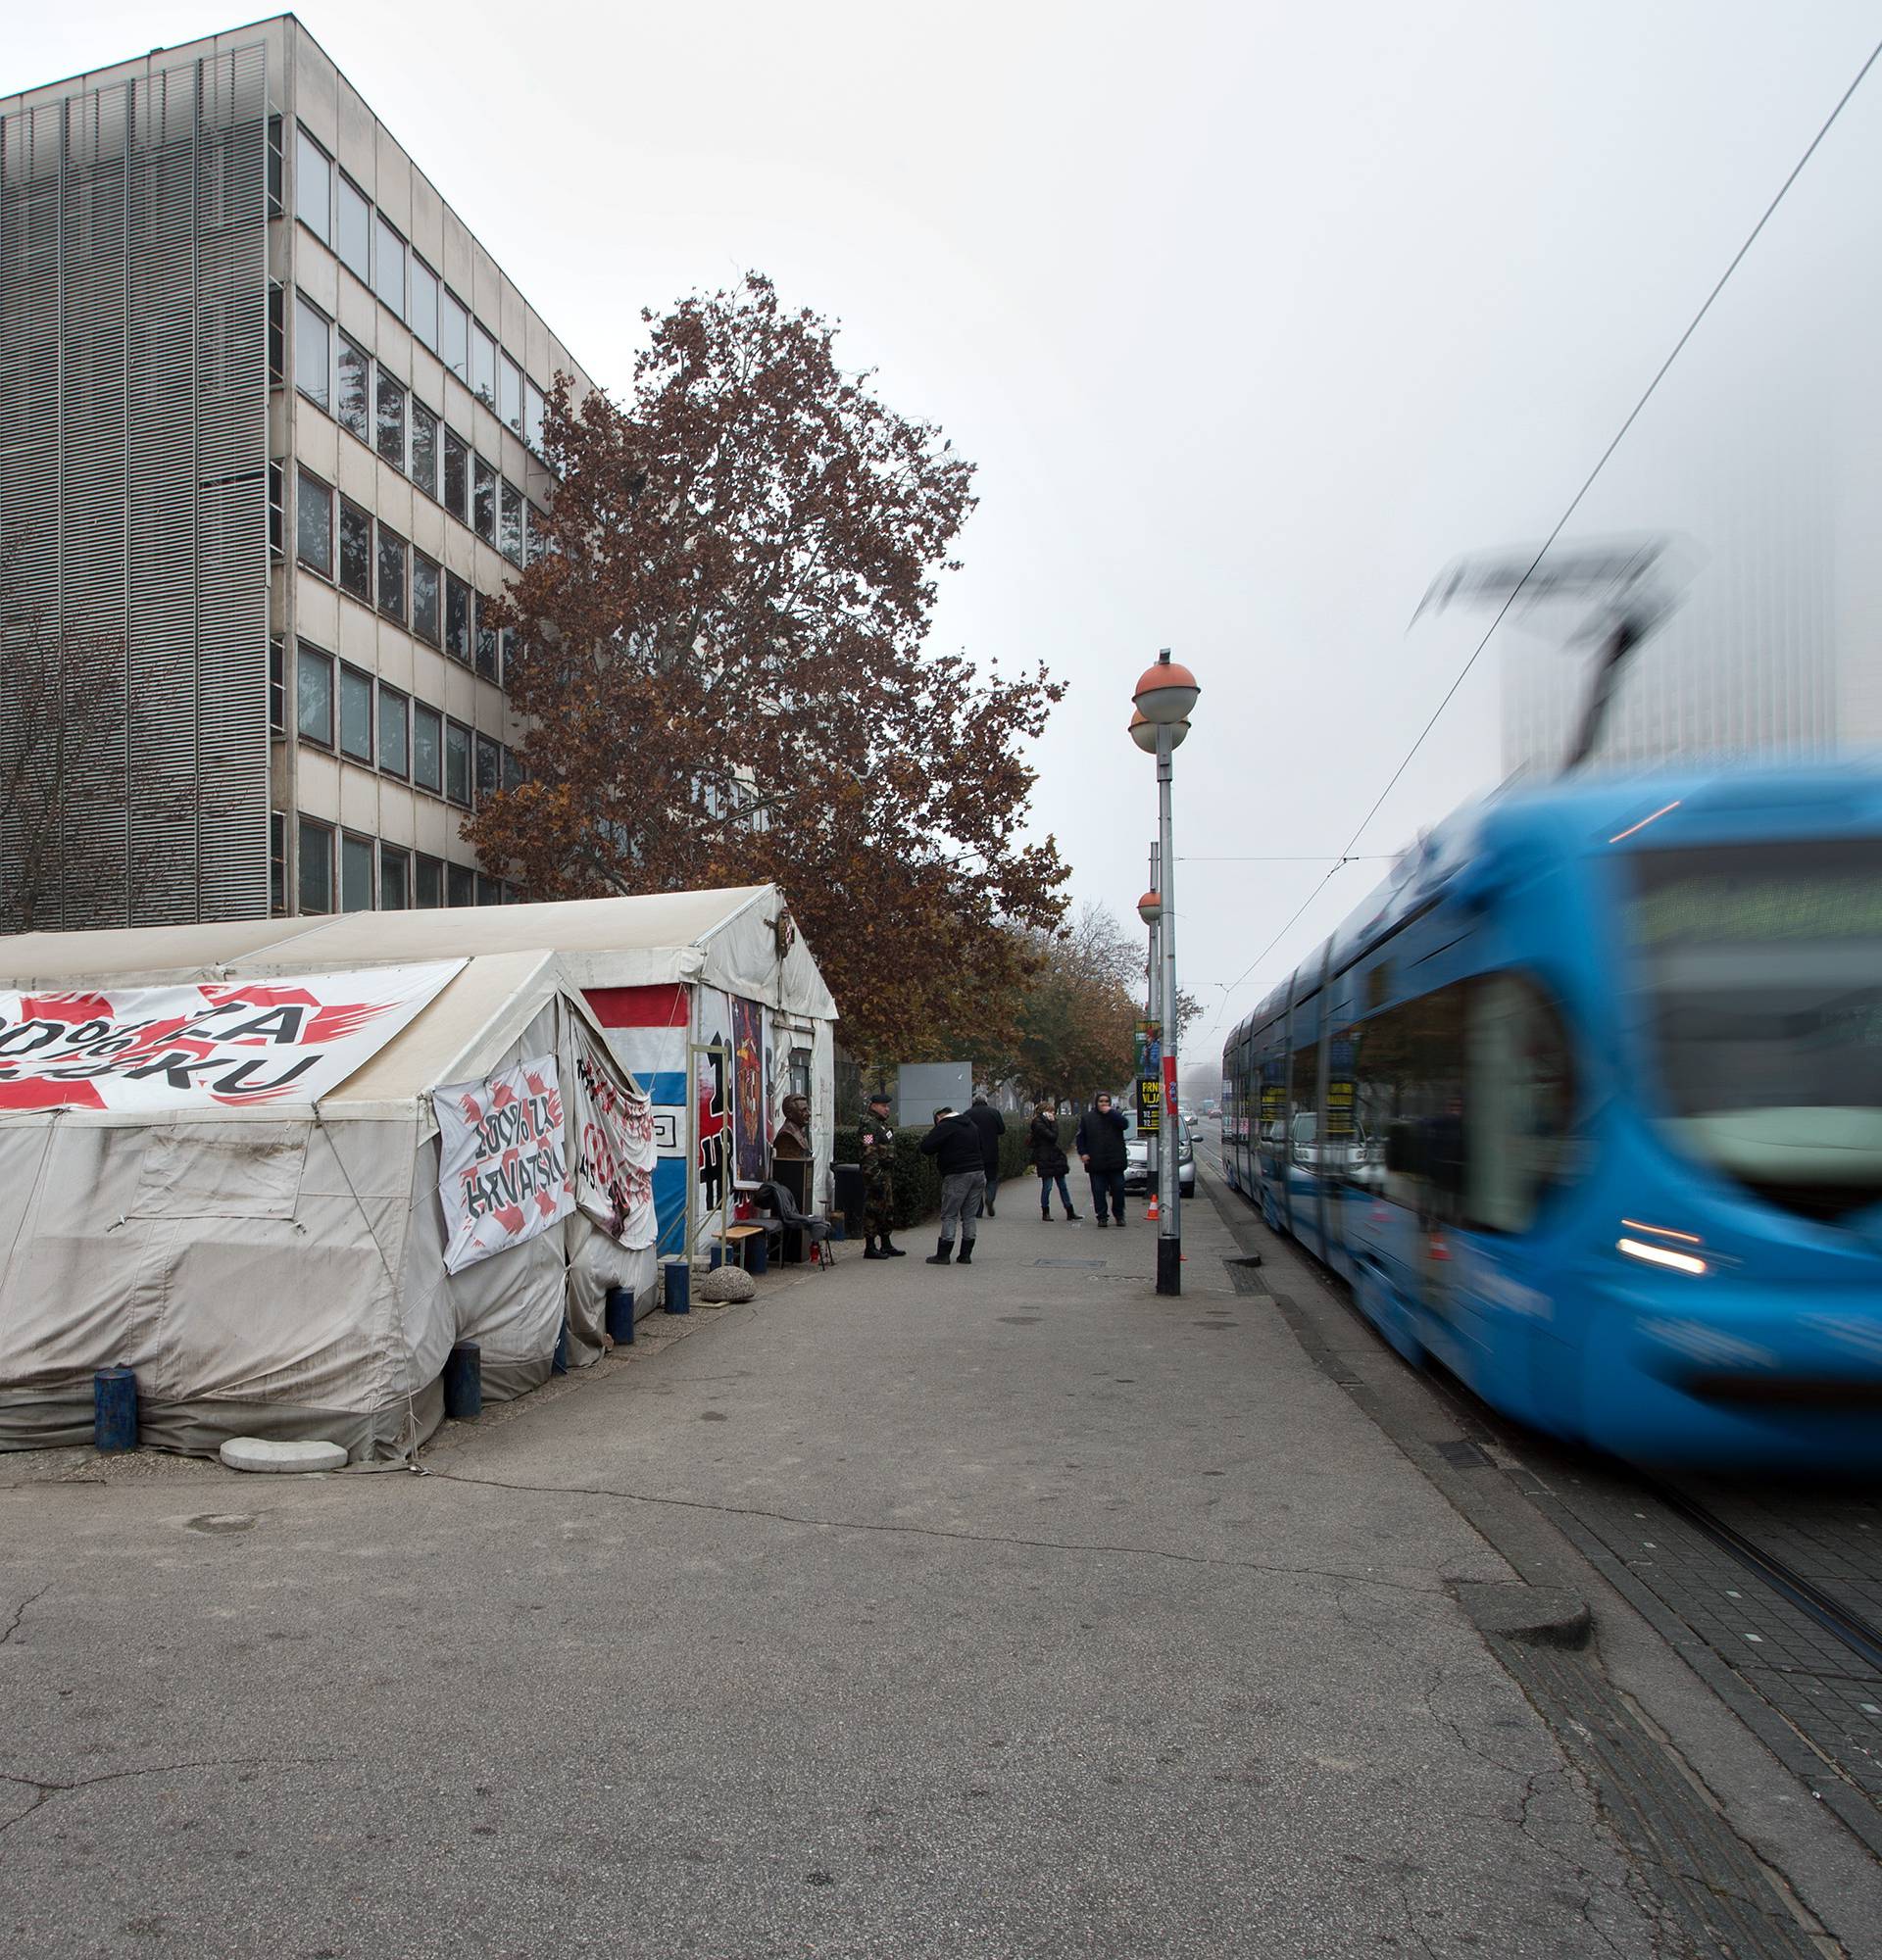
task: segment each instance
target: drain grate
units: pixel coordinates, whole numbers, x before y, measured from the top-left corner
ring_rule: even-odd
[[[1234,1292],[1239,1295],[1258,1296],[1267,1296],[1268,1292],[1259,1268],[1239,1261],[1225,1259],[1223,1263]]]
[[[1088,1269],[1101,1268],[1106,1262],[1101,1259],[1049,1257],[1035,1259],[1031,1263],[1036,1267],[1078,1268]]]
[[[1449,1462],[1460,1467],[1482,1467],[1491,1465],[1492,1459],[1479,1446],[1462,1438],[1435,1444],[1436,1451]]]

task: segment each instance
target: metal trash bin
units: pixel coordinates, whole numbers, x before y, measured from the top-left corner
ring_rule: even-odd
[[[844,1220],[846,1237],[860,1237],[863,1233],[866,1197],[866,1190],[861,1165],[838,1163],[833,1166],[833,1208]]]

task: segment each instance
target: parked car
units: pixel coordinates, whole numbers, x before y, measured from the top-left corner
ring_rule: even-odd
[[[1149,1164],[1149,1141],[1134,1131],[1127,1141],[1127,1161],[1124,1177],[1126,1194],[1148,1195],[1150,1189]],[[1196,1175],[1193,1139],[1187,1118],[1180,1120],[1181,1133],[1178,1159],[1179,1193],[1185,1197],[1194,1195]]]

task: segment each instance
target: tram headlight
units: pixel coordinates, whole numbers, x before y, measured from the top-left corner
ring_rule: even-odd
[[[1695,1254],[1622,1236],[1616,1242],[1616,1250],[1625,1255],[1649,1264],[1696,1276],[1704,1276],[1709,1270],[1708,1261]]]

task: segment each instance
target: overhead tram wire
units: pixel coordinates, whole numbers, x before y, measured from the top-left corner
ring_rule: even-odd
[[[1510,611],[1616,451],[1808,164],[1882,54],[1882,41],[1877,42],[1758,220],[1544,541],[1377,798],[1352,835],[1346,852],[1335,861],[1280,930],[1234,984],[1238,989],[1283,939],[1332,877],[1353,858],[1353,850],[1477,662]],[[1225,1013],[1229,995],[1225,993],[1221,1011]],[[1209,1032],[1220,1024],[1220,1012]]]

